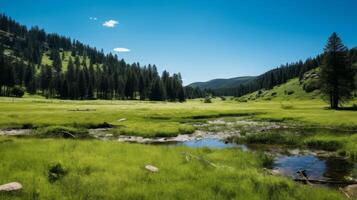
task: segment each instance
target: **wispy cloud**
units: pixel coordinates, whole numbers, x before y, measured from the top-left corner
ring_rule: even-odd
[[[89,17],[90,20],[97,21],[99,19],[96,17]]]
[[[120,53],[125,52],[130,52],[130,49],[119,47],[118,48],[114,48],[113,51]]]
[[[110,21],[105,21],[103,24],[103,26],[110,28],[111,28],[115,27],[118,23],[118,21],[114,20],[108,20]]]

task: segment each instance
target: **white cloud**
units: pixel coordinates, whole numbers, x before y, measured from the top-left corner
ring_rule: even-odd
[[[125,52],[130,52],[130,49],[118,47],[119,48],[116,48],[112,49],[116,52],[120,53]]]
[[[89,17],[90,21],[91,20],[97,21],[99,19],[96,17]]]
[[[108,20],[110,21],[105,21],[103,24],[103,26],[110,28],[111,28],[115,27],[118,23],[118,21],[114,20]]]

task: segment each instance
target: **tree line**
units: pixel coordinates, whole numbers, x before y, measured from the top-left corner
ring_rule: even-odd
[[[318,67],[321,67],[320,79],[321,91],[328,96],[331,108],[338,108],[339,105],[352,97],[351,91],[357,88],[357,48],[349,49],[343,45],[342,41],[335,32],[329,39],[329,41],[325,48],[324,53],[313,58],[309,58],[304,61],[300,61],[292,63],[287,63],[260,75],[248,82],[232,88],[225,88],[212,90],[201,90],[198,88],[186,88],[187,93],[189,98],[203,97],[211,95],[214,96],[233,96],[238,97],[263,89],[271,89],[275,86],[282,84],[293,78],[299,77],[299,80],[303,78],[304,73]]]
[[[123,60],[119,60],[116,55],[109,54],[105,55],[103,50],[99,51],[95,48],[90,47],[75,40],[55,34],[48,34],[42,29],[34,27],[29,30],[5,15],[0,15],[0,95],[5,96],[13,96],[19,88],[23,88],[27,92],[31,94],[40,94],[50,98],[75,99],[128,99],[182,101],[186,100],[185,90],[182,84],[182,78],[180,74],[171,74],[165,70],[160,76],[155,65],[140,66],[139,63],[128,64]],[[42,58],[47,53],[53,64],[42,63]],[[63,63],[65,59],[68,59],[68,63],[65,67]]]

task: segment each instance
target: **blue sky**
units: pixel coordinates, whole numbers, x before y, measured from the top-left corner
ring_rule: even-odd
[[[231,0],[104,0],[97,1],[83,0],[0,0],[0,11],[20,22],[28,26],[37,25],[49,32],[54,32],[77,39],[85,43],[111,53],[114,48],[126,48],[131,52],[121,52],[117,55],[129,62],[140,62],[140,64],[156,64],[161,72],[164,68],[170,72],[181,72],[185,84],[197,81],[204,81],[215,78],[226,78],[247,75],[258,75],[283,63],[296,61],[321,53],[329,35],[335,30],[349,48],[357,46],[357,1],[351,0],[274,0],[270,1],[258,0],[247,1]],[[110,26],[115,27],[102,26],[106,22]]]

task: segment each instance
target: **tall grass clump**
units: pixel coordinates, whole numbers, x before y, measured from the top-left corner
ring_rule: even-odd
[[[343,142],[338,140],[330,139],[314,138],[310,138],[312,139],[308,139],[303,143],[306,145],[310,148],[319,149],[329,151],[335,151],[343,147]]]
[[[46,127],[43,127],[36,129],[35,134],[36,136],[46,138],[90,138],[88,131],[88,130],[80,128],[69,127],[63,126],[50,126]]]
[[[272,144],[291,145],[295,145],[299,144],[299,136],[293,133],[284,132],[280,133],[276,132],[264,132],[266,133],[262,133],[252,134],[245,136],[245,140],[247,143],[256,144]]]

